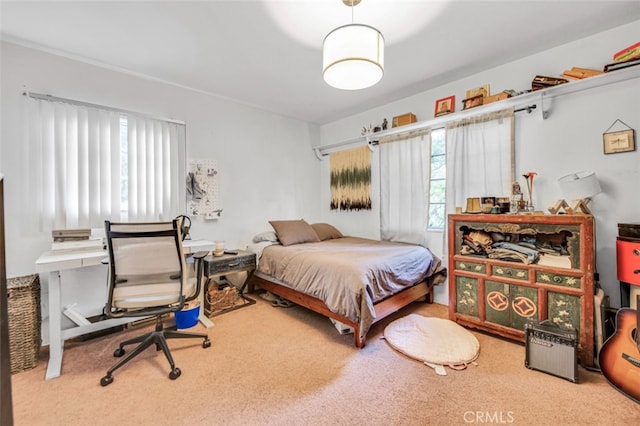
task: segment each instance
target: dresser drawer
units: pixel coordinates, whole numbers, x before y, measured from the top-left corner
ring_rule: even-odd
[[[503,277],[525,281],[528,281],[529,277],[529,270],[510,267],[500,266],[494,266],[492,269],[492,276],[497,277]]]
[[[581,288],[581,279],[577,277],[572,276],[568,276],[541,271],[536,271],[536,282],[546,284],[551,284],[565,287],[576,288]]]
[[[617,270],[618,280],[624,282],[637,285],[640,285],[640,242],[630,241],[626,241],[618,239],[616,242],[617,258]]]
[[[235,255],[224,255],[219,257],[208,255],[204,260],[204,275],[207,276],[218,275],[230,272],[237,272],[256,268],[256,257],[254,253],[242,251]]]
[[[464,261],[455,261],[455,269],[461,271],[472,272],[476,273],[485,274],[486,272],[486,264]]]

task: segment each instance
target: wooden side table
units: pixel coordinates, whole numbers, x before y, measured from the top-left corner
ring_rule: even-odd
[[[218,315],[247,306],[254,305],[256,301],[245,295],[245,290],[256,268],[256,254],[248,251],[238,250],[237,254],[225,254],[221,256],[217,256],[209,255],[204,258],[204,270],[203,274],[207,278],[204,287],[205,304],[204,309],[207,316],[212,317]],[[209,286],[213,278],[220,277],[224,278],[226,274],[247,272],[247,276],[241,287],[234,292],[234,298],[233,303],[226,307],[216,310],[211,310],[208,302],[209,292]]]

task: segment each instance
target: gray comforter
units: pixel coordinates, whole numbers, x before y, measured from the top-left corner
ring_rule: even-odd
[[[418,245],[381,241],[352,237],[345,237],[314,243],[306,243],[287,246],[273,245],[264,248],[257,267],[258,273],[274,278],[281,283],[296,290],[324,301],[331,311],[342,315],[360,324],[360,334],[364,337],[375,319],[374,303],[394,294],[423,280],[442,269],[441,261],[426,248]]]

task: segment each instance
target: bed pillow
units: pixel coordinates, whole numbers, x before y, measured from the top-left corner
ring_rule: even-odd
[[[302,219],[298,220],[270,221],[269,222],[274,229],[281,244],[285,246],[302,243],[314,242],[318,242],[320,241],[314,229],[305,220]]]
[[[343,234],[337,229],[333,226],[327,223],[315,223],[310,225],[314,230],[321,241],[338,238],[342,238]]]
[[[257,243],[266,241],[271,242],[278,242],[278,239],[276,234],[272,231],[267,231],[256,235],[252,238],[253,243]]]

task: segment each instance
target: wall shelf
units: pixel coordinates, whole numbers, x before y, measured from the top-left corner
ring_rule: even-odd
[[[487,113],[498,111],[509,107],[531,109],[535,108],[539,110],[542,118],[546,119],[549,115],[553,98],[620,82],[640,78],[640,65],[621,69],[580,80],[571,81],[565,84],[521,95],[470,109],[457,112],[440,117],[382,131],[352,139],[312,148],[319,159],[324,159],[329,153],[350,148],[366,145],[372,146],[374,141],[382,137],[398,135],[421,129],[444,127],[447,123]]]

